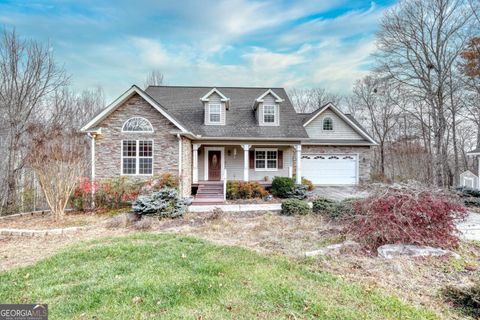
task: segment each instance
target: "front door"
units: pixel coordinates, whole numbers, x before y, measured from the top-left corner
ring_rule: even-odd
[[[221,151],[208,151],[208,180],[221,180]]]

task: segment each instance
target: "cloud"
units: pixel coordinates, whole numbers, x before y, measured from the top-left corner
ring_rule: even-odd
[[[48,39],[52,43],[57,60],[65,65],[68,72],[72,73],[74,86],[79,89],[101,85],[105,90],[108,98],[113,99],[133,83],[141,85],[147,73],[153,69],[159,69],[164,73],[167,84],[178,85],[213,85],[311,87],[321,87],[348,94],[355,79],[366,74],[365,65],[369,63],[371,53],[374,49],[374,33],[385,6],[360,0],[324,0],[320,1],[302,0],[195,0],[173,1],[141,0],[134,1],[120,0],[113,3],[105,0],[85,0],[80,6],[76,1],[62,0],[44,1],[38,0],[9,3],[0,3],[0,23],[8,27],[16,26],[21,35],[43,41]]]

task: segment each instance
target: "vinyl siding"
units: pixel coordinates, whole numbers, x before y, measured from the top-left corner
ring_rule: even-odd
[[[205,117],[205,124],[208,125],[225,125],[226,116],[226,112],[225,103],[221,101],[221,97],[216,93],[210,94],[209,101],[204,103]],[[221,106],[220,123],[211,123],[210,120],[209,113],[209,109],[208,105],[211,104],[220,104]]]
[[[364,138],[355,131],[350,125],[340,118],[337,114],[332,111],[328,109],[321,114],[315,119],[305,128],[310,138],[315,139],[327,139],[350,140],[364,140]],[[333,121],[333,131],[323,131],[323,121],[326,117],[330,117]]]
[[[279,104],[275,102],[275,98],[270,94],[264,98],[264,102],[260,104],[257,112],[257,116],[259,120],[259,125],[262,126],[279,126],[280,122],[280,111]],[[264,120],[263,113],[263,109],[264,105],[274,105],[275,107],[275,122],[273,123],[265,123]]]
[[[227,176],[228,180],[243,180],[244,158],[244,149],[239,145],[235,146],[224,146],[225,150],[224,154],[225,158],[225,167],[227,171]],[[279,150],[283,150],[283,169],[279,169],[276,171],[255,171],[255,169],[249,169],[249,180],[253,181],[264,180],[264,176],[268,176],[270,180],[277,176],[288,176],[288,168],[293,166],[294,153],[293,148],[284,146],[260,146],[257,148],[274,148]],[[203,146],[199,149],[200,153],[198,159],[199,180],[205,180],[205,158],[206,154]],[[234,149],[238,150],[236,156],[234,156]],[[256,148],[252,146],[250,150],[254,150]],[[230,150],[230,155],[227,154]]]

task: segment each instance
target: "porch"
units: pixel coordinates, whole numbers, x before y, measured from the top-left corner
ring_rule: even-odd
[[[192,143],[192,187],[197,188],[197,193],[194,200],[194,204],[216,204],[223,203],[226,199],[226,180],[247,181],[254,181],[268,187],[275,176],[282,176],[291,177],[296,174],[296,183],[301,183],[301,145],[289,143],[269,143],[261,142],[245,144],[235,144],[230,142],[225,144],[213,143]]]

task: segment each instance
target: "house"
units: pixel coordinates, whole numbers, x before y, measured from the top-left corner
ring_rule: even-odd
[[[266,184],[276,176],[295,176],[298,184],[302,175],[317,185],[354,185],[369,179],[371,148],[377,143],[351,115],[343,113],[331,103],[309,114],[300,114],[296,112],[283,88],[229,87],[151,86],[144,90],[134,85],[95,117],[81,129],[92,138],[92,179],[110,178],[125,175],[136,179],[169,172],[179,175],[181,183],[180,189],[183,196],[191,195],[192,188],[198,189],[195,201],[199,203],[223,202],[224,185],[225,180],[259,181]]]
[[[475,175],[469,171],[468,170],[460,175],[460,182],[462,186],[466,186],[476,189],[480,189],[480,181],[479,177],[480,173],[480,148],[477,147],[476,149],[467,152],[468,157],[469,156],[476,157],[477,163],[478,163],[477,167],[479,175]],[[470,181],[474,185],[470,186]]]

